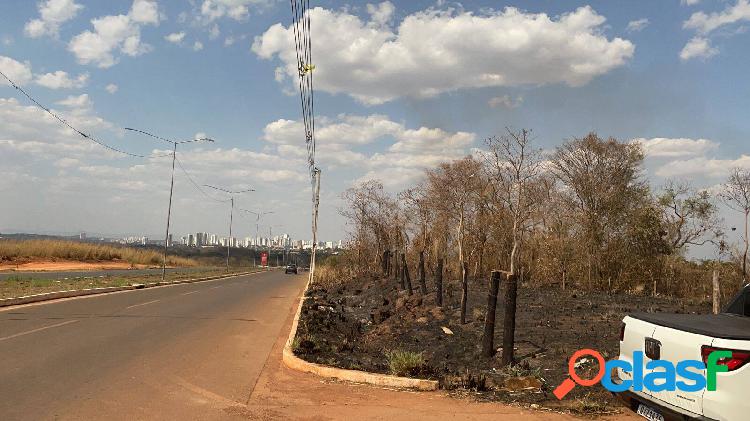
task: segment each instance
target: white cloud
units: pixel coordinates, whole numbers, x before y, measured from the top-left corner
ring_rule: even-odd
[[[15,84],[22,85],[29,83],[33,79],[30,63],[27,61],[22,63],[12,58],[4,56],[0,56],[0,70],[10,78]],[[3,77],[0,81],[0,86],[8,86],[9,84]]]
[[[36,77],[36,84],[52,89],[60,89],[81,88],[85,86],[89,77],[88,73],[81,74],[74,78],[69,77],[68,73],[64,71],[55,71],[55,72],[38,75]]]
[[[636,20],[632,21],[631,20],[628,24],[626,30],[630,32],[637,32],[641,31],[647,27],[650,23],[649,19],[645,18],[644,18]]]
[[[237,21],[241,21],[247,18],[249,14],[249,5],[260,6],[265,6],[271,3],[271,0],[204,0],[201,5],[200,10],[200,18],[205,23],[210,23],[221,18],[227,17]]]
[[[74,18],[79,11],[84,7],[78,4],[73,0],[47,0],[38,4],[40,18],[31,20],[26,23],[24,27],[24,32],[28,37],[36,38],[47,36],[58,37],[60,26],[64,23]]]
[[[710,42],[707,38],[696,36],[691,39],[684,47],[679,54],[681,60],[686,61],[695,58],[707,59],[717,54],[719,49],[711,46]]]
[[[699,157],[686,160],[678,160],[672,161],[660,167],[656,171],[656,175],[667,178],[676,177],[700,177],[723,178],[727,177],[733,168],[743,168],[750,169],[750,156],[742,154],[738,159],[716,159],[703,157]]]
[[[699,156],[704,155],[708,152],[718,148],[719,143],[711,140],[705,139],[675,138],[653,138],[649,139],[639,138],[632,141],[637,142],[642,145],[647,157],[661,158]]]
[[[395,6],[389,1],[385,1],[377,5],[371,4],[367,4],[367,10],[371,17],[371,21],[379,25],[386,25],[392,20],[395,10]]]
[[[701,1],[699,0],[681,0],[681,4],[687,6],[692,6],[697,4]]]
[[[458,132],[448,132],[439,128],[422,127],[414,129],[406,128],[403,123],[395,122],[383,115],[357,116],[341,114],[335,118],[321,118],[317,121],[316,136],[317,141],[316,154],[317,161],[326,169],[346,167],[354,171],[360,171],[359,181],[374,178],[378,178],[389,186],[404,185],[410,180],[422,174],[425,169],[466,155],[477,137],[474,133]],[[294,158],[304,162],[307,156],[304,138],[304,130],[302,122],[282,119],[270,123],[265,127],[263,139],[275,146],[278,155]],[[389,146],[379,152],[372,152],[373,148],[367,146],[376,143],[384,143]],[[357,150],[360,146],[364,150]]]
[[[119,88],[118,87],[116,84],[108,84],[105,88],[105,89],[108,93],[113,94],[117,92]]]
[[[430,9],[407,16],[393,29],[380,21],[385,14],[376,14],[367,21],[343,11],[333,11],[318,7],[312,10],[312,20],[316,23],[313,41],[316,89],[332,93],[345,93],[366,104],[380,104],[401,97],[429,97],[458,89],[500,86],[538,85],[557,83],[579,86],[626,63],[633,55],[635,47],[631,42],[620,38],[608,39],[603,32],[606,19],[589,7],[583,7],[554,19],[543,13],[533,14],[513,8],[476,14],[464,11]],[[283,64],[283,74],[292,84],[298,76],[292,28],[276,24],[254,40],[252,50],[264,60],[278,56]]]
[[[523,97],[519,96],[514,100],[513,98],[506,94],[506,95],[491,98],[488,102],[488,105],[492,108],[496,108],[500,107],[510,109],[519,107],[523,102]]]
[[[246,33],[241,35],[230,35],[225,38],[224,43],[225,46],[230,46],[239,41],[244,41],[247,37]]]
[[[702,12],[694,12],[691,16],[682,26],[686,29],[691,29],[695,30],[701,34],[705,35],[723,26],[732,24],[743,21],[750,21],[750,0],[736,0],[736,4],[729,6],[721,12],[716,12],[709,14]]]
[[[220,30],[218,25],[216,24],[214,24],[209,30],[209,39],[213,40],[219,37],[220,35]]]
[[[59,105],[62,105],[69,108],[78,109],[89,109],[94,105],[87,94],[82,94],[78,95],[68,96],[66,99],[55,102]]]
[[[161,14],[160,14],[156,0],[134,0],[131,10],[129,14],[133,21],[142,24],[148,24],[157,25],[162,18]]]
[[[123,54],[134,57],[152,51],[152,46],[141,41],[141,26],[147,24],[158,25],[160,18],[157,3],[153,0],[134,0],[132,7],[127,15],[113,15],[92,19],[93,31],[85,31],[75,36],[68,44],[68,50],[72,52],[80,64],[94,64],[101,68],[109,68],[118,62],[116,55],[118,51]]]
[[[180,44],[183,40],[187,34],[183,31],[179,32],[177,32],[169,34],[168,35],[164,37],[166,41],[176,44]]]
[[[199,51],[203,49],[204,48],[203,43],[199,41],[195,41],[195,42],[192,47],[194,51]]]

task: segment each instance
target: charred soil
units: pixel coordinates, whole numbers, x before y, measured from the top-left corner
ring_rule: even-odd
[[[428,294],[422,295],[416,287],[412,295],[400,289],[398,280],[361,278],[333,287],[314,286],[309,289],[303,307],[294,348],[295,353],[308,361],[342,368],[439,380],[442,388],[454,391],[457,395],[583,414],[600,414],[616,412],[622,407],[601,385],[589,388],[577,387],[561,403],[550,392],[567,377],[568,358],[578,349],[589,348],[598,350],[608,359],[617,357],[621,319],[630,312],[708,313],[709,304],[694,304],[676,300],[623,294],[612,294],[521,284],[518,291],[515,358],[516,366],[502,367],[499,352],[492,358],[481,357],[481,344],[488,290],[487,281],[470,282],[466,325],[460,323],[460,281],[445,282],[444,306],[438,308],[433,285],[428,281]],[[503,332],[503,294],[505,285],[501,285],[498,301],[495,343],[499,351]],[[598,366],[591,361],[581,360],[576,371],[583,377],[592,377]]]

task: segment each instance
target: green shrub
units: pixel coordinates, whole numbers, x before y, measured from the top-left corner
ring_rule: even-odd
[[[409,351],[395,350],[395,351],[386,351],[386,357],[392,374],[399,376],[418,376],[427,367],[422,352],[413,352]]]

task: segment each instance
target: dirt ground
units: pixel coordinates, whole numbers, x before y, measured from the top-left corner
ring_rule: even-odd
[[[140,269],[149,267],[148,265],[136,264],[132,264],[128,262],[122,261],[92,262],[88,262],[61,260],[39,260],[37,261],[28,261],[9,263],[0,263],[0,271],[66,271],[97,270],[126,269],[136,268]]]
[[[480,352],[487,293],[486,282],[471,282],[466,325],[460,325],[460,284],[456,281],[446,283],[445,307],[436,307],[434,292],[423,296],[417,291],[411,296],[399,290],[397,281],[390,279],[356,280],[333,289],[312,288],[303,309],[295,352],[306,360],[339,367],[384,373],[392,372],[387,355],[391,351],[408,351],[421,354],[424,365],[410,374],[416,377],[437,379],[450,394],[486,401],[496,401],[577,414],[612,414],[623,410],[618,401],[600,386],[589,388],[578,387],[560,403],[550,392],[566,378],[568,358],[579,348],[597,349],[608,359],[617,357],[621,319],[629,313],[639,311],[662,312],[709,312],[710,306],[690,304],[667,299],[618,294],[613,296],[607,294],[524,286],[519,287],[515,354],[519,364],[511,369],[502,367],[499,353],[493,358],[482,358]],[[503,291],[502,285],[498,302],[495,344],[499,348],[502,343]],[[597,367],[585,361],[576,371],[585,376]],[[433,292],[434,288],[428,281],[428,290]]]

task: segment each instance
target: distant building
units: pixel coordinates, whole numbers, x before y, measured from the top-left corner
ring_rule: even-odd
[[[79,235],[79,239],[83,241],[85,241],[87,238],[87,236],[85,232],[81,232]]]

